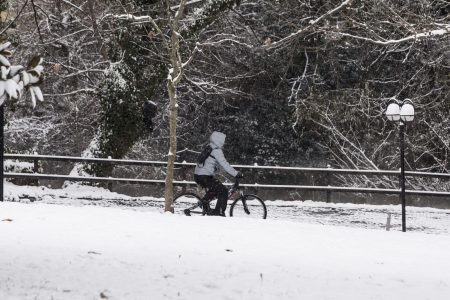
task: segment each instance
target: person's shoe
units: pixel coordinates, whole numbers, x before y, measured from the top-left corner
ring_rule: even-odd
[[[214,210],[209,214],[212,216],[219,216],[226,217],[225,213],[223,212],[221,212]]]

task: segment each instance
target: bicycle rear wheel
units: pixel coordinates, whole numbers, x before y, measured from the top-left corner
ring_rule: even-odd
[[[174,208],[174,213],[179,214],[192,215],[190,216],[201,215],[199,216],[204,215],[204,211],[202,205],[201,197],[194,193],[184,193],[175,197],[173,202]]]
[[[255,195],[249,195],[245,195],[237,199],[231,204],[230,211],[230,216],[233,217],[251,218],[266,219],[267,215],[267,209],[262,199]]]

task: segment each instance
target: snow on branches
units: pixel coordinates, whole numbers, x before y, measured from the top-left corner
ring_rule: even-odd
[[[12,65],[7,58],[11,56],[12,52],[7,49],[12,44],[9,42],[4,42],[0,44],[0,106],[8,99],[17,99],[21,98],[25,89],[30,90],[31,100],[34,108],[36,105],[36,99],[43,102],[43,95],[41,90],[38,85],[41,83],[42,79],[41,75],[43,71],[42,58],[38,56],[34,57],[29,63],[26,70],[22,65]]]

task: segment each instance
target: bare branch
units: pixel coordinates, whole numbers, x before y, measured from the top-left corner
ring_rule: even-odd
[[[278,48],[287,44],[291,42],[299,36],[307,31],[322,20],[338,11],[347,6],[351,3],[352,0],[346,0],[341,3],[341,4],[329,11],[314,20],[309,21],[309,25],[303,28],[276,42],[273,42],[264,46],[263,47],[267,49],[273,49]]]
[[[74,95],[82,93],[92,93],[96,91],[95,89],[87,88],[86,89],[82,89],[69,92],[60,94],[44,94],[45,97],[52,97],[67,96]]]
[[[63,0],[61,1],[68,5],[82,12],[85,12],[80,8],[82,7],[79,7],[67,0]]]
[[[394,39],[382,41],[383,40],[376,40],[369,38],[355,35],[342,32],[331,32],[334,34],[352,38],[366,41],[377,44],[384,45],[389,45],[402,43],[410,41],[415,41],[423,39],[441,36],[445,35],[450,34],[450,26],[446,26],[446,27],[442,29],[438,29],[420,33],[412,35],[399,39]]]
[[[28,2],[28,0],[26,0],[19,12],[15,17],[6,27],[1,30],[3,31],[0,31],[0,35],[2,35],[6,32],[7,28],[8,30],[13,23],[14,25],[14,23],[19,17],[22,13]]]
[[[170,49],[167,38],[156,23],[154,19],[150,16],[149,15],[143,16],[135,16],[131,14],[122,14],[120,15],[108,14],[103,17],[106,18],[110,17],[122,20],[126,20],[140,22],[150,22],[157,31],[161,37],[163,42],[163,44],[166,49]]]

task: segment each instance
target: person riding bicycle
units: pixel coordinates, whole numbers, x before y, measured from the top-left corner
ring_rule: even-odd
[[[227,207],[228,191],[226,187],[215,177],[215,173],[219,170],[219,167],[235,178],[241,178],[243,177],[242,173],[237,171],[228,163],[223,154],[222,147],[224,146],[226,135],[216,131],[211,134],[209,146],[213,149],[212,150],[209,155],[204,161],[203,163],[197,163],[194,173],[194,181],[203,188],[207,189],[208,192],[212,192],[218,199],[217,203],[211,215],[224,216]]]

